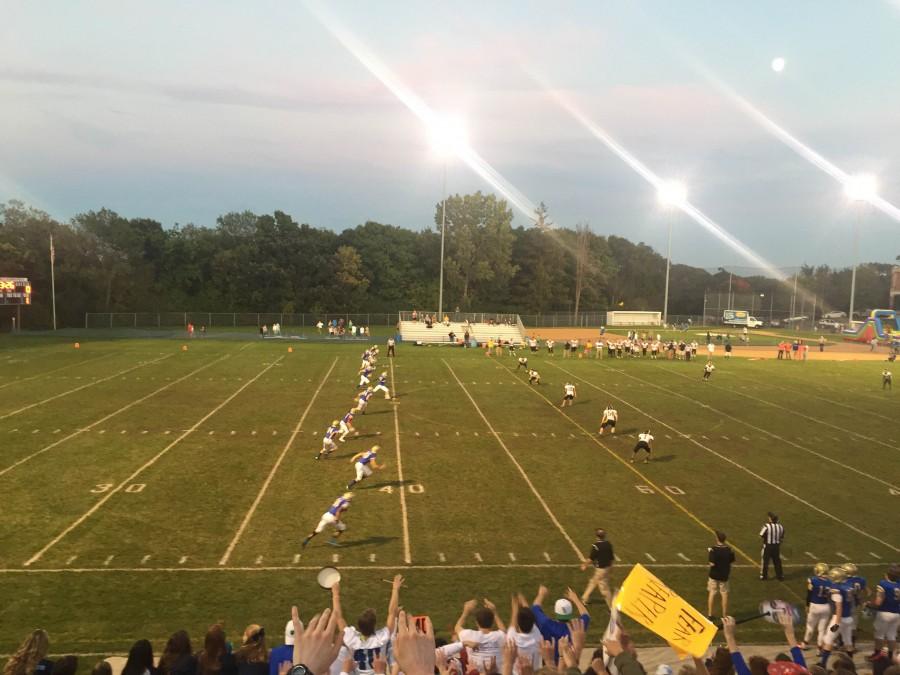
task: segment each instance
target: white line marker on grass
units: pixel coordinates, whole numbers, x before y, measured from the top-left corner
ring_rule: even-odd
[[[293,562],[294,564],[298,564],[300,562],[301,558],[301,554],[297,553],[299,554],[294,554],[293,558]]]
[[[180,442],[233,400],[248,387],[284,358],[280,356],[275,362],[267,366],[252,378],[243,384],[223,401],[206,414],[189,429],[183,432],[158,453],[146,462],[123,481],[107,493],[81,516],[74,521],[27,560],[23,564],[27,567],[37,561],[50,549],[94,514],[114,496],[135,480],[139,475],[152,466]]]
[[[8,418],[33,408],[40,406],[76,392],[95,385],[112,379],[124,373],[159,362],[172,356],[173,355],[169,354],[150,361],[141,362],[124,370],[114,374],[63,392],[37,402],[29,404],[18,409],[0,416],[0,420]]]
[[[188,378],[194,374],[217,363],[231,355],[223,356],[148,394],[131,402],[94,422],[67,435],[37,451],[0,470],[0,477],[20,465],[83,433],[91,430],[98,425],[103,423],[115,416],[143,402],[161,392]],[[101,429],[98,433],[104,434],[106,429]],[[171,433],[166,430],[166,434]]]
[[[483,559],[479,552],[475,552],[474,555],[475,559],[479,562],[483,562]]]
[[[110,555],[104,560],[103,565],[105,566],[109,566],[109,565],[114,558],[116,556],[112,555]]]
[[[689,558],[684,554],[680,552],[676,555],[680,558],[686,561],[690,561],[690,558]]]
[[[446,557],[444,553],[443,552],[439,552],[438,557],[440,562],[446,562]]]
[[[334,563],[338,563],[340,559],[340,558],[339,554],[336,553],[332,555],[332,562]]]
[[[397,464],[398,478],[400,485],[399,491],[402,522],[404,557],[405,564],[411,564],[411,553],[408,518],[408,512],[406,500],[406,491],[404,488],[404,479],[400,439],[399,416],[398,409],[395,404],[393,407],[393,417],[395,437],[395,451]],[[395,385],[394,397],[397,396],[393,359],[390,360],[390,372],[391,380]]]
[[[539,493],[523,468],[495,430],[474,399],[446,360],[442,360],[454,379],[469,399],[476,411],[492,434],[518,470],[520,474],[551,520],[575,553],[577,559],[581,560],[583,555],[543,498]],[[576,436],[570,434],[572,438]]]
[[[546,561],[549,562],[551,561],[551,557],[548,552],[543,552],[543,556]]]
[[[373,563],[376,562],[376,555],[375,553],[371,553],[368,557],[369,561]]]
[[[318,395],[339,360],[336,356],[322,380],[310,399],[292,433],[288,439],[251,505],[244,517],[239,527],[219,562],[219,566],[226,564],[263,498],[284,458],[290,449]]]
[[[13,381],[0,385],[0,389],[13,385],[47,376],[53,373],[67,369],[87,364],[87,363],[112,356],[112,353],[108,354],[105,354],[81,361],[63,366],[31,376],[23,378],[16,377]],[[68,376],[62,376],[58,379],[68,379]]]
[[[816,555],[808,551],[806,551],[805,554],[806,555],[812,559],[816,560],[818,559]]]
[[[516,556],[511,551],[510,553],[509,551],[508,556],[511,561],[512,562],[516,562]]]
[[[147,554],[143,556],[141,560],[141,564],[145,564],[150,560],[151,556],[150,554]]]
[[[869,552],[869,555],[879,560],[883,559],[882,558],[881,556],[873,552]]]
[[[656,562],[656,560],[651,554],[647,553],[645,553],[645,556],[652,562]]]
[[[74,556],[71,556],[66,560],[65,565],[69,565],[76,560],[78,556],[76,555],[72,555]]]
[[[181,565],[182,565],[186,563],[188,559],[188,556],[183,556],[179,559],[178,564]]]
[[[254,561],[256,565],[261,565],[263,561],[263,556],[261,555],[259,555]]]
[[[836,555],[841,558],[845,560],[849,560],[849,557],[844,554],[845,553],[840,552],[836,552]]]

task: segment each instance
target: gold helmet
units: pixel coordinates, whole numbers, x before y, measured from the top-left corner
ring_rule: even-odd
[[[841,583],[846,580],[847,576],[846,572],[840,567],[836,567],[829,570],[828,575],[829,579],[833,582],[837,583]]]
[[[370,451],[377,454],[378,451],[380,450],[380,446],[378,445],[373,445]]]
[[[353,493],[351,492],[345,492],[342,496],[344,497],[343,498],[347,500],[351,500],[353,497]]]
[[[339,425],[339,421],[338,419],[334,419],[332,422],[332,426],[337,426]]]
[[[857,575],[858,569],[857,565],[848,562],[841,565],[841,569],[846,573],[848,577]]]
[[[823,562],[818,562],[820,563],[816,563],[813,569],[815,576],[826,576],[829,569],[827,564]]]

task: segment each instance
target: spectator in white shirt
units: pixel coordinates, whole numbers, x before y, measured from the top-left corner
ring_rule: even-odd
[[[522,594],[512,597],[510,624],[507,633],[508,638],[514,641],[520,658],[525,657],[530,661],[533,671],[537,671],[542,665],[541,655],[542,635],[537,627],[534,613]],[[520,671],[518,661],[513,667],[513,672],[517,675]]]
[[[458,640],[466,647],[468,656],[468,663],[486,673],[491,661],[495,662],[498,672],[502,670],[502,662],[503,648],[506,638],[505,627],[502,622],[495,614],[496,605],[484,598],[484,606],[476,611],[477,601],[473,599],[466,602],[454,630]],[[474,610],[477,630],[464,628],[465,621]]]

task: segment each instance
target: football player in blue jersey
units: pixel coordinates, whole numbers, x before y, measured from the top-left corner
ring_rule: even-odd
[[[865,605],[869,595],[869,591],[866,579],[859,575],[857,565],[850,563],[845,563],[840,566],[847,575],[846,583],[851,587],[852,595],[853,609],[851,614],[853,621],[852,628],[853,626],[854,648],[859,619],[858,615],[859,609]]]
[[[875,589],[875,596],[870,606],[876,610],[874,625],[874,652],[868,659],[875,661],[889,658],[890,653],[897,654],[897,636],[900,625],[900,565],[892,564],[883,580],[879,581]]]
[[[827,669],[827,663],[839,637],[843,642],[845,650],[852,654],[852,610],[853,606],[852,597],[852,589],[846,582],[847,576],[845,571],[838,566],[829,570],[828,575],[830,582],[831,603],[834,611],[825,639],[825,646],[821,653],[821,666]]]
[[[352,492],[346,492],[341,497],[337,498],[322,516],[315,530],[303,539],[301,546],[305,548],[311,540],[328,526],[332,526],[334,530],[332,538],[328,543],[334,546],[340,545],[337,540],[343,533],[346,529],[346,524],[343,520],[343,515],[349,507],[353,496]]]
[[[832,613],[832,609],[829,601],[830,595],[830,583],[828,577],[828,564],[819,562],[813,568],[813,575],[807,579],[807,609],[806,630],[803,640],[799,646],[804,650],[815,635],[819,650],[823,650],[827,626]]]
[[[380,449],[379,445],[374,445],[370,450],[358,453],[351,459],[351,463],[355,464],[356,478],[350,481],[347,485],[348,490],[352,489],[357,483],[372,475],[373,471],[383,469],[385,465],[377,463],[377,454]]]
[[[317,460],[332,453],[336,448],[335,438],[340,431],[340,425],[339,420],[333,420],[330,426],[327,428],[323,438],[323,443],[322,448],[316,456],[315,459]]]

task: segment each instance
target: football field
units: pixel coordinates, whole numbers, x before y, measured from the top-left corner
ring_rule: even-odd
[[[6,339],[0,343],[0,624],[0,653],[9,653],[27,632],[38,625],[50,631],[54,652],[119,653],[141,636],[160,642],[182,626],[198,638],[210,623],[221,619],[234,638],[252,620],[279,634],[293,602],[308,614],[325,606],[327,594],[315,585],[315,573],[326,564],[342,569],[347,618],[370,606],[385,612],[391,576],[399,570],[408,578],[401,604],[434,617],[436,629],[446,637],[465,599],[489,596],[506,616],[509,593],[521,590],[530,599],[541,582],[558,598],[569,584],[580,593],[589,575],[577,567],[598,526],[607,529],[619,560],[613,579],[620,582],[631,564],[642,563],[705,613],[706,552],[716,528],[726,531],[739,559],[732,580],[733,614],[752,613],[762,599],[781,598],[802,605],[805,578],[814,562],[855,562],[872,583],[900,553],[900,394],[881,391],[881,362],[718,359],[711,382],[701,382],[702,364],[634,359],[567,359],[527,353],[543,382],[532,388],[511,356],[486,357],[483,351],[399,345],[397,359],[388,360],[383,346],[376,373],[386,370],[395,400],[376,396],[355,422],[358,432],[325,461],[313,461],[326,426],[351,408],[363,344],[302,344],[257,340],[192,340],[186,352],[178,340],[96,340],[80,346],[46,340]],[[354,475],[350,456],[375,444],[385,468],[356,487],[341,548],[331,547],[324,533],[301,552],[300,541]],[[758,581],[759,528],[771,509],[786,527],[786,582]],[[628,462],[639,431],[655,435],[652,463]],[[608,402],[620,411],[616,436],[597,436],[600,413]],[[777,633],[760,621],[741,628],[745,641],[772,639]],[[597,639],[609,614],[595,595],[591,637]],[[578,396],[570,409],[558,407],[566,381],[576,384]]]

